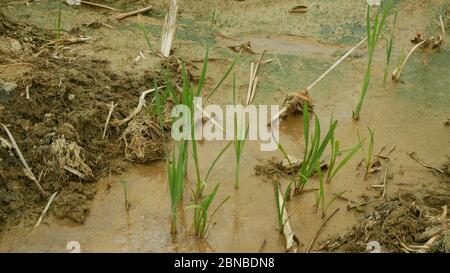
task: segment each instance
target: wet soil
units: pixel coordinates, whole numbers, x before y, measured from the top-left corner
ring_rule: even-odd
[[[258,141],[249,141],[244,148],[241,171],[241,189],[234,190],[235,157],[231,148],[212,172],[210,185],[221,184],[218,200],[232,196],[216,215],[214,228],[206,239],[198,241],[192,233],[192,211],[186,210],[180,217],[180,233],[176,236],[170,236],[169,199],[164,161],[157,161],[162,155],[161,137],[155,137],[146,122],[152,119],[152,110],[148,109],[130,123],[120,127],[110,127],[106,139],[101,138],[111,102],[118,103],[111,121],[124,119],[137,104],[141,92],[153,87],[154,79],[162,82],[160,72],[164,64],[174,68],[175,59],[164,60],[150,53],[139,29],[136,16],[117,22],[111,12],[94,8],[62,6],[64,36],[69,37],[89,36],[93,38],[85,43],[58,46],[47,45],[56,39],[53,22],[59,6],[53,1],[36,1],[26,7],[7,0],[0,8],[5,15],[0,21],[0,85],[9,93],[0,94],[0,122],[8,126],[28,163],[37,177],[42,171],[41,184],[48,193],[60,191],[42,224],[37,228],[33,228],[47,201],[24,174],[15,151],[0,146],[0,252],[64,252],[68,241],[78,241],[85,252],[241,251],[247,252],[263,251],[284,252],[284,239],[278,231],[273,179],[279,180],[284,188],[290,177],[286,174],[256,176],[254,167],[282,157],[279,152],[260,152]],[[352,111],[357,101],[367,59],[367,50],[362,46],[311,91],[316,111],[324,127],[332,114],[339,122],[336,134],[343,148],[353,147],[357,141],[357,131],[366,136],[366,126],[376,129],[375,152],[387,145],[396,144],[388,169],[386,199],[373,185],[382,183],[384,172],[375,172],[365,181],[357,167],[363,156],[359,152],[326,188],[326,200],[345,190],[344,197],[368,205],[347,211],[348,202],[338,199],[327,210],[327,215],[340,208],[318,237],[312,251],[364,251],[368,241],[379,241],[384,251],[402,252],[398,238],[407,245],[417,243],[414,236],[436,225],[433,219],[442,213],[442,206],[450,206],[450,184],[448,169],[450,133],[445,123],[450,116],[450,81],[444,68],[450,61],[450,45],[444,42],[440,50],[427,53],[419,52],[411,58],[402,76],[402,82],[382,82],[384,70],[384,39],[375,55],[372,81],[359,123],[352,120]],[[274,60],[261,66],[254,104],[281,104],[286,94],[303,89],[365,35],[365,5],[346,0],[319,1],[305,14],[289,14],[288,10],[299,3],[295,1],[206,1],[180,0],[179,26],[174,44],[174,56],[189,62],[193,81],[201,67],[205,44],[211,46],[205,90],[211,90],[220,79],[235,54],[228,48],[249,41],[255,53],[267,50],[265,58]],[[399,4],[400,12],[393,56],[394,64],[403,51],[408,50],[417,31],[433,36],[438,30],[433,20],[448,9],[446,1],[404,1]],[[298,251],[304,251],[323,221],[319,213],[313,213],[314,191],[319,181],[314,177],[306,192],[288,202],[287,207],[292,227],[302,244]],[[290,155],[300,157],[303,152],[303,124],[300,116],[292,116],[281,122],[281,142]],[[163,19],[168,6],[167,1],[153,1],[154,9],[140,17],[150,35],[153,48],[159,47]],[[235,69],[240,98],[246,98],[249,63],[258,59],[256,54],[244,54]],[[221,142],[200,142],[201,173],[206,173],[213,156],[226,144]],[[123,137],[128,128],[138,128],[140,140],[149,140],[138,147],[148,152],[127,154]],[[209,102],[221,105],[232,103],[232,81],[228,78]],[[126,10],[142,7],[141,1],[96,1]],[[188,189],[194,187],[195,169],[190,160],[184,204],[189,205],[190,195]],[[127,212],[124,208],[123,188],[120,181],[128,181],[131,207]],[[444,170],[444,174],[427,169],[409,156],[412,151],[426,163]],[[64,169],[64,163],[84,174],[85,180]],[[25,99],[25,86],[29,86],[30,100]],[[215,8],[217,16],[211,25],[211,13]],[[147,58],[135,61],[140,52]],[[179,69],[175,67],[172,74],[177,76]],[[424,214],[417,215],[417,205]],[[1,137],[9,139],[2,130]]]
[[[152,127],[144,121],[146,115],[151,121],[151,116],[144,114],[121,127],[111,127],[104,139],[102,136],[107,115],[112,101],[119,105],[110,120],[124,119],[136,105],[141,91],[151,88],[151,76],[118,75],[107,68],[108,60],[79,60],[75,57],[68,56],[62,47],[56,44],[53,49],[49,44],[55,44],[53,33],[9,20],[0,13],[1,54],[1,68],[0,77],[2,86],[0,116],[0,122],[8,127],[26,160],[45,191],[52,193],[56,191],[60,192],[55,200],[54,211],[57,216],[66,217],[80,223],[84,222],[89,211],[89,201],[93,199],[96,189],[94,181],[108,173],[120,173],[126,165],[125,158],[129,161],[148,162],[162,158],[161,141],[145,132]],[[12,149],[4,147],[0,150],[1,158],[0,176],[2,180],[0,188],[2,204],[0,211],[0,223],[26,221],[35,218],[41,208],[35,206],[45,200],[36,187],[25,175],[20,162]],[[135,139],[139,133],[155,143],[141,143],[134,145]],[[82,174],[66,171],[66,166]],[[26,98],[25,90],[28,86],[30,99]],[[144,149],[143,156],[133,150]],[[6,86],[12,86],[11,90],[6,90]],[[10,140],[3,132],[3,138]]]

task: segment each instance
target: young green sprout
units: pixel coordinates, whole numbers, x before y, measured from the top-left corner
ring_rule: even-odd
[[[227,149],[231,146],[232,142],[229,142],[219,153],[213,161],[209,168],[201,186],[201,195],[198,197],[198,193],[194,193],[193,199],[194,203],[185,209],[194,208],[194,227],[196,236],[201,239],[205,238],[206,234],[208,231],[213,217],[219,208],[228,200],[230,196],[226,197],[213,212],[208,218],[210,206],[216,196],[220,184],[217,184],[213,191],[208,196],[203,196],[203,191],[207,184],[208,179],[212,170],[216,164],[223,155]],[[198,191],[198,185],[197,188]]]
[[[360,94],[359,100],[355,110],[354,109],[353,116],[354,120],[359,120],[362,107],[369,85],[371,77],[371,70],[373,58],[375,50],[381,31],[383,28],[390,9],[392,4],[390,1],[389,1],[384,4],[383,10],[380,18],[380,11],[378,7],[376,8],[375,20],[372,26],[370,20],[370,15],[371,5],[368,4],[367,9],[366,19],[367,29],[368,53],[369,57],[362,88]]]
[[[171,219],[171,233],[173,234],[177,233],[177,208],[179,203],[182,199],[184,187],[184,181],[187,165],[188,151],[188,141],[183,139],[174,142],[174,149],[169,153],[165,137],[163,140],[163,144],[166,156],[166,163],[170,197]],[[163,130],[165,117],[163,111],[163,106],[165,103],[166,96],[162,96],[157,88],[155,90],[154,109],[159,121],[161,130]],[[167,92],[172,95],[173,100],[177,103],[179,102],[177,95],[173,90],[172,86],[168,80],[167,82]]]
[[[227,78],[239,60],[241,55],[241,52],[240,52],[236,54],[232,62],[227,69],[225,73],[217,84],[213,89],[208,95],[206,98],[204,103],[208,102],[209,100],[212,96],[220,87]]]
[[[309,113],[308,104],[305,102],[303,111],[304,133],[305,144],[303,161],[300,167],[298,180],[295,186],[296,193],[302,190],[313,174],[321,164],[321,158],[323,154],[326,147],[334,134],[337,125],[337,121],[330,122],[330,126],[328,131],[321,143],[321,130],[320,123],[319,119],[315,113],[313,113],[315,122],[313,134],[310,135],[309,126]]]
[[[383,81],[383,84],[386,84],[388,72],[389,72],[391,59],[393,47],[394,36],[395,32],[395,28],[397,20],[398,12],[398,7],[395,12],[393,23],[391,31],[391,35],[390,38],[385,40],[386,42],[386,63]],[[385,31],[386,35],[387,37],[387,31]]]
[[[210,28],[210,32],[212,32],[213,26],[215,22],[216,18],[216,9],[214,9],[214,10],[211,17]]]
[[[189,108],[191,114],[189,118],[191,124],[193,125],[190,129],[192,150],[192,154],[194,161],[196,177],[196,186],[192,196],[193,204],[187,207],[187,209],[191,208],[194,209],[194,218],[193,222],[196,236],[201,239],[205,237],[209,229],[213,217],[221,206],[227,201],[229,197],[225,198],[214,211],[210,214],[210,207],[216,196],[220,185],[218,183],[211,193],[205,196],[204,195],[204,190],[207,185],[208,179],[213,168],[228,148],[231,146],[232,142],[230,142],[220,151],[218,155],[213,161],[208,170],[204,179],[201,179],[199,158],[198,154],[197,143],[195,139],[195,127],[194,110],[196,106],[194,104],[194,96],[202,96],[202,89],[205,81],[208,64],[208,47],[205,53],[204,63],[196,92],[191,87],[187,75],[185,65],[182,66],[182,78],[183,82],[182,93],[182,99],[181,103]],[[187,164],[187,158],[185,163]]]
[[[194,208],[194,227],[196,236],[201,239],[205,238],[211,226],[212,220],[214,216],[222,205],[230,198],[230,196],[226,197],[214,210],[210,215],[209,212],[211,205],[216,196],[217,192],[219,188],[219,184],[217,184],[211,193],[202,198],[202,200],[196,203],[185,208],[187,209]]]
[[[55,27],[55,31],[56,37],[59,41],[60,40],[62,36],[61,32],[62,34],[61,28],[62,30],[61,17],[61,6],[58,10],[58,13],[54,23]]]
[[[244,131],[245,124],[237,121],[237,113],[234,113],[234,142],[236,159],[235,180],[235,188],[239,188],[240,183],[240,165],[242,152],[245,144],[246,138],[248,134],[249,127],[247,126],[245,130]],[[234,74],[233,81],[233,101],[235,107],[236,105],[236,81],[235,76]],[[240,127],[238,127],[238,122],[240,125]]]
[[[282,145],[280,142],[278,145],[278,149],[283,155],[287,161],[291,170],[293,171],[294,169],[294,165],[292,162],[290,157],[286,151],[286,150]],[[286,191],[288,194],[286,196],[286,201],[289,201],[291,197],[291,192],[292,184],[295,184],[295,178],[291,178],[291,181],[288,186],[286,190]]]
[[[173,152],[171,161],[169,164],[168,172],[169,188],[171,200],[171,211],[172,215],[171,228],[171,233],[175,234],[177,231],[176,219],[177,215],[177,206],[182,198],[184,186],[184,179],[186,170],[187,154],[187,140],[181,140],[176,144],[178,152]]]
[[[333,196],[333,198],[327,203],[325,199],[325,190],[324,177],[323,177],[321,168],[318,166],[316,171],[318,175],[319,179],[319,189],[318,193],[316,190],[315,195],[315,200],[316,198],[315,205],[315,212],[317,212],[320,206],[321,211],[321,215],[322,219],[325,218],[326,212],[329,207],[333,204],[335,200],[341,196],[345,191],[342,192]]]
[[[335,176],[348,162],[357,152],[360,149],[361,143],[360,143],[353,148],[352,148],[346,152],[348,152],[347,154],[342,161],[337,164],[337,157],[345,152],[340,150],[340,144],[339,140],[335,140],[335,138],[334,134],[333,134],[330,139],[331,153],[327,171],[326,182],[330,184],[331,181]],[[332,118],[331,121],[332,123]]]
[[[124,205],[127,212],[129,210],[131,205],[128,198],[128,181],[126,180],[121,179],[119,182],[120,182],[123,188],[124,192]]]
[[[150,51],[151,52],[153,52],[153,48],[152,46],[146,30],[144,24],[140,21],[140,17],[138,15],[138,21],[139,27],[143,34],[145,40]]]
[[[291,181],[288,185],[283,195],[281,195],[281,187],[279,182],[274,182],[274,186],[275,198],[277,207],[277,211],[279,230],[280,233],[284,233],[283,232],[284,227],[289,219],[286,214],[284,216],[286,206],[286,202],[288,201],[291,190],[292,184],[295,182]]]
[[[324,218],[325,214],[325,194],[324,181],[322,173],[320,166],[317,166],[317,170],[316,171],[318,175],[319,179],[319,191],[316,191],[314,192],[316,201],[315,202],[315,212],[316,214],[320,206],[321,206],[322,212],[322,218]]]
[[[363,144],[364,140],[361,139],[359,132],[357,132],[358,139],[359,143],[359,146],[363,154],[364,158],[365,171],[364,176],[364,180],[366,180],[368,176],[370,168],[372,167],[373,163],[373,153],[374,147],[375,129],[371,130],[368,126],[368,130],[370,135],[369,147],[366,153],[365,150],[362,144]]]

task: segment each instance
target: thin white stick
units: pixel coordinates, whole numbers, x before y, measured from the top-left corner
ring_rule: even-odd
[[[108,126],[108,124],[110,120],[112,114],[115,108],[118,104],[114,104],[114,102],[111,102],[110,108],[107,118],[104,128],[104,130],[102,138],[103,139],[105,138]]]
[[[9,148],[7,149],[12,149],[12,146],[10,142],[5,139],[1,137],[0,138],[0,142],[1,142],[7,146]]]
[[[402,63],[393,71],[392,75],[393,79],[398,81],[403,70],[408,60],[412,55],[416,49],[426,42],[430,40],[428,39],[423,41],[422,41],[414,46],[409,52],[408,54]]]
[[[140,96],[138,105],[128,117],[122,120],[116,121],[113,124],[116,126],[120,126],[126,123],[136,116],[140,111],[145,104],[145,96],[150,93],[154,92],[156,89],[160,89],[165,87],[165,85],[160,87],[144,91]]]
[[[69,166],[65,165],[64,168],[66,170],[84,180],[85,180],[85,176],[84,174]]]
[[[152,9],[152,6],[148,6],[146,7],[132,11],[128,12],[122,13],[116,16],[117,21],[118,20],[121,20],[127,17],[133,16],[138,14],[143,13]]]
[[[173,40],[176,29],[176,19],[178,8],[177,2],[176,0],[172,0],[170,8],[168,13],[165,18],[165,22],[163,28],[163,32],[161,42],[161,52],[164,57],[169,57]]]
[[[251,102],[252,102],[255,95],[256,88],[258,83],[259,79],[260,78],[256,77],[255,76],[254,81],[251,94],[250,101]]]
[[[80,1],[81,3],[97,7],[99,7],[111,10],[113,11],[122,12],[121,10],[111,7],[104,5],[99,4],[86,1],[82,1],[84,0]]]
[[[390,161],[388,160],[386,164],[386,165],[383,181],[383,187],[382,196],[385,197],[386,195],[386,187],[387,179],[388,169]]]
[[[250,102],[250,98],[252,90],[253,80],[253,75],[254,63],[252,62],[251,61],[250,65],[249,82],[247,95],[246,104],[247,106]]]
[[[30,99],[29,90],[29,85],[27,85],[25,91],[26,95],[26,99],[29,100]]]
[[[37,228],[41,223],[48,210],[54,199],[58,193],[58,191],[51,196],[48,202],[45,207],[38,220],[34,227],[35,228]]]
[[[443,16],[439,15],[440,23],[442,34],[442,36],[443,34],[442,39],[444,39],[445,33],[445,29],[442,17]]]
[[[256,69],[255,67],[253,78],[255,78],[260,64],[261,64],[263,56],[265,52],[265,50],[263,50],[259,57],[258,61],[256,65]]]
[[[281,205],[279,213],[282,214],[282,220],[284,224],[283,228],[283,232],[285,237],[286,243],[286,249],[289,251],[297,252],[297,245],[294,238],[295,234],[292,229],[290,223],[287,212],[286,207],[284,204],[284,199],[279,189],[278,188],[278,192],[279,200],[282,200],[283,204]],[[283,208],[282,212],[281,208]]]
[[[286,107],[285,105],[278,113],[273,116],[269,124],[269,125],[274,123],[274,122],[280,118],[280,116],[284,114],[288,109],[287,105]]]
[[[329,73],[336,67],[345,59],[355,50],[363,44],[367,39],[367,37],[366,37],[359,42],[359,43],[352,48],[345,54],[335,63],[326,71],[321,75],[318,79],[308,86],[306,90],[309,91],[318,83]]]
[[[258,71],[259,66],[262,62],[262,58],[265,52],[265,50],[263,50],[263,51],[260,55],[257,63],[252,62],[250,68],[250,74],[248,90],[247,96],[246,105],[249,105],[252,101],[254,97],[256,89],[257,82],[258,80],[256,76]]]
[[[363,39],[356,45],[352,48],[337,61],[326,71],[317,79],[305,89],[307,90],[308,92],[318,83],[335,68],[345,59],[354,51],[364,43],[367,39],[367,37]],[[289,109],[285,106],[276,114],[272,117],[271,122],[272,123],[278,119]]]
[[[258,80],[256,76],[259,68],[259,66],[262,62],[262,59],[265,52],[265,50],[263,50],[259,57],[258,61],[254,70],[252,79],[252,87],[251,92],[250,99],[249,103],[251,103],[254,97],[256,89],[257,82]]]
[[[43,196],[46,196],[47,194],[38,181],[34,175],[31,169],[28,165],[23,156],[14,138],[8,128],[3,124],[1,124],[5,130],[7,134],[10,139],[12,145],[16,151],[23,165],[24,169],[25,175],[34,182]]]

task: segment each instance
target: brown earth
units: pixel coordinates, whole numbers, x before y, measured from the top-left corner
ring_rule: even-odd
[[[159,85],[162,81],[162,76],[153,77],[147,72],[143,76],[127,75],[118,75],[107,68],[107,61],[93,60],[78,60],[64,49],[64,42],[73,37],[67,35],[61,43],[54,39],[53,33],[21,23],[10,21],[0,13],[0,122],[8,127],[35,176],[39,177],[41,185],[47,193],[59,192],[54,202],[54,213],[61,218],[66,217],[78,222],[84,222],[89,212],[89,204],[95,194],[96,188],[94,182],[104,174],[120,173],[126,165],[124,159],[141,163],[160,159],[162,155],[161,134],[154,135],[150,132],[157,130],[152,124],[153,117],[145,111],[136,118],[120,127],[110,127],[104,140],[102,136],[111,101],[119,105],[112,115],[111,121],[124,119],[137,104],[141,91],[152,88],[155,79]],[[1,148],[0,153],[0,227],[7,222],[18,223],[20,219],[28,223],[36,221],[46,200],[37,189],[36,185],[25,176],[22,166],[14,150]],[[178,73],[175,63],[166,62],[163,67],[174,68],[174,73]],[[83,174],[83,180],[78,174],[65,170],[65,165]],[[30,100],[25,98],[25,86],[29,87]],[[10,141],[3,129],[0,136]]]

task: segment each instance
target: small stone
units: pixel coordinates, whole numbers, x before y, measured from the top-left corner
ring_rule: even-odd
[[[17,84],[13,82],[4,82],[4,81],[0,79],[0,95],[2,95],[2,93],[6,93],[6,95],[8,95],[12,92],[17,88]]]
[[[17,52],[22,50],[22,46],[20,42],[14,39],[11,39],[11,51],[13,52]]]
[[[68,100],[71,101],[75,98],[75,95],[73,94],[69,94],[68,96]]]

